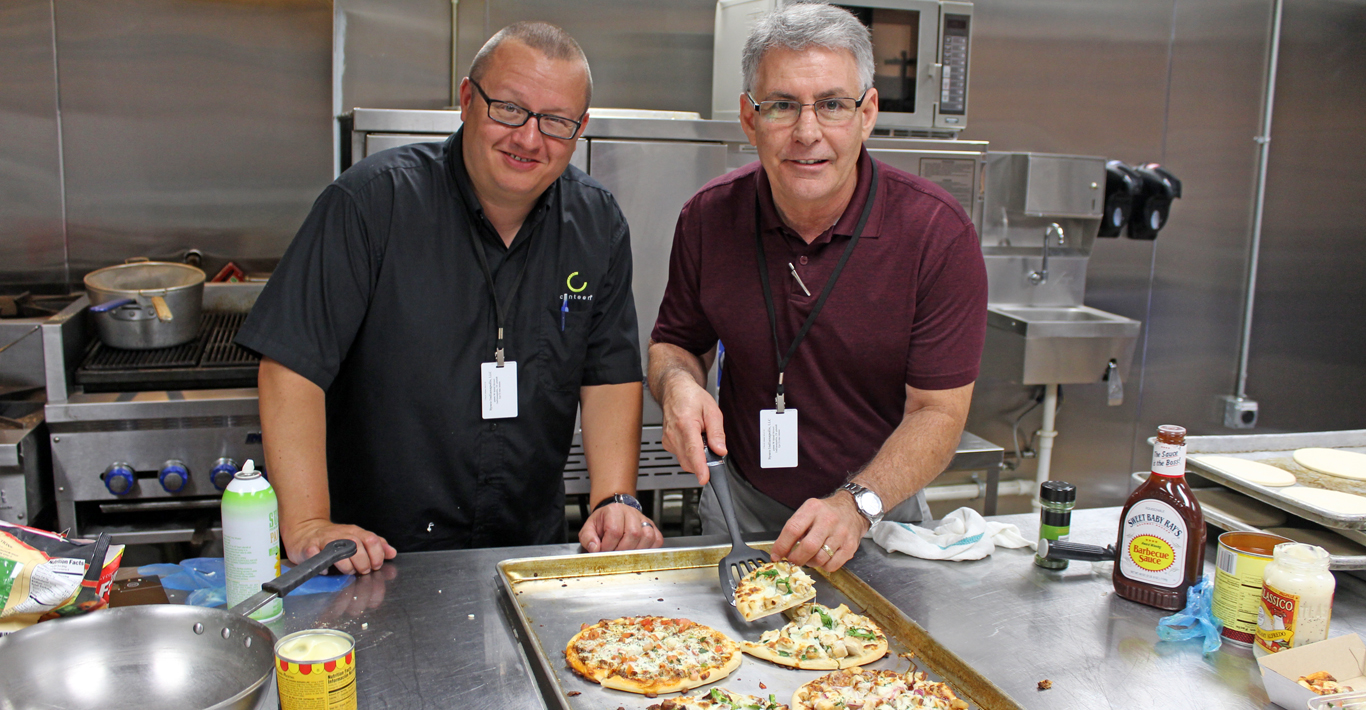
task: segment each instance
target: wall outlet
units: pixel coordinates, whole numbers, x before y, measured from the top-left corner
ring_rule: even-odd
[[[1237,396],[1225,395],[1220,398],[1223,414],[1223,423],[1225,427],[1235,429],[1250,429],[1256,426],[1258,415],[1258,403],[1254,400]]]

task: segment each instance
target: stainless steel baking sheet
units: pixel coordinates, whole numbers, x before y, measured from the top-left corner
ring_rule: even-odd
[[[721,631],[733,639],[757,641],[762,633],[787,623],[782,614],[746,624],[721,595],[716,564],[731,548],[723,546],[515,559],[498,563],[499,575],[530,659],[549,680],[541,685],[551,708],[608,710],[645,708],[662,700],[603,688],[574,674],[564,659],[565,646],[582,624],[626,616],[653,615],[686,618]],[[860,579],[843,569],[829,576],[808,568],[816,582],[818,602],[831,606],[843,603],[876,621],[889,636],[890,655],[866,667],[904,671],[908,664],[895,654],[914,650],[917,664],[934,679],[947,681],[959,696],[981,710],[1018,709],[1020,705],[952,653]],[[827,672],[789,669],[745,655],[739,668],[724,680],[688,692],[704,693],[713,686],[766,697],[770,694],[787,704],[799,686]]]
[[[1228,436],[1195,436],[1187,438],[1188,466],[1204,477],[1306,519],[1344,532],[1345,536],[1358,541],[1366,537],[1354,531],[1366,531],[1366,515],[1343,515],[1287,497],[1282,492],[1287,489],[1249,483],[1200,460],[1200,454],[1227,456],[1255,461],[1283,469],[1295,475],[1299,486],[1327,489],[1366,496],[1366,482],[1327,475],[1302,467],[1293,460],[1295,449],[1311,447],[1334,448],[1366,454],[1366,429],[1350,431]]]
[[[1255,532],[1266,532],[1268,527],[1283,527],[1284,522],[1275,526],[1260,527],[1251,524],[1216,507],[1202,501],[1202,512],[1206,522],[1221,530],[1228,531]],[[1366,570],[1366,555],[1345,555],[1335,554],[1330,556],[1330,570],[1352,571]],[[1330,528],[1333,532],[1361,545],[1366,545],[1366,535],[1363,531],[1340,528]],[[1150,474],[1137,472],[1131,475],[1137,485],[1143,483]],[[1202,499],[1201,491],[1222,490],[1215,488],[1194,488],[1197,499]],[[1201,468],[1200,473],[1208,478],[1219,480],[1207,473],[1205,468]],[[1239,494],[1240,490],[1232,493]]]

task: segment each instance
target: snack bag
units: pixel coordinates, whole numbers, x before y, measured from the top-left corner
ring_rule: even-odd
[[[21,629],[41,620],[84,613],[106,606],[114,575],[120,564],[123,545],[110,545],[108,534],[103,534],[96,540],[72,540],[50,532],[0,522],[0,635]]]

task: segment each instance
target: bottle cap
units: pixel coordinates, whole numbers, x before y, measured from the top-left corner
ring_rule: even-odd
[[[1072,484],[1066,482],[1049,480],[1042,483],[1040,487],[1040,496],[1041,500],[1052,502],[1063,503],[1074,502],[1076,498],[1076,487]]]

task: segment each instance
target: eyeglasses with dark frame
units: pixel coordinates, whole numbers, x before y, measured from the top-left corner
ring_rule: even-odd
[[[562,140],[573,140],[583,122],[559,116],[534,112],[510,102],[491,99],[473,78],[469,78],[470,83],[474,86],[487,105],[489,118],[498,123],[515,128],[523,126],[534,116],[537,120],[538,130],[546,136]]]
[[[859,98],[841,97],[823,98],[811,103],[804,104],[793,100],[781,99],[756,102],[750,94],[744,94],[754,109],[765,122],[779,126],[792,126],[799,120],[802,108],[811,106],[819,122],[825,125],[841,125],[850,121],[866,99],[867,89]]]

